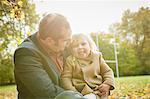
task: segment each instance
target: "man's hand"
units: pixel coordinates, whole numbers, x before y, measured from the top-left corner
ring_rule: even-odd
[[[100,96],[107,95],[109,91],[110,87],[110,85],[105,84],[101,84],[101,85],[95,88],[95,94],[98,94]]]

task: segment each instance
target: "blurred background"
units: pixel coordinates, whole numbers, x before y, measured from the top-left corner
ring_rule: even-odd
[[[97,45],[98,49],[103,53],[103,56],[106,61],[113,70],[115,75],[116,86],[115,90],[111,92],[110,99],[150,99],[150,1],[148,0],[1,0],[0,3],[0,99],[16,99],[17,93],[13,72],[14,68],[13,63],[13,55],[14,51],[21,42],[28,36],[34,33],[38,30],[38,25],[40,20],[45,14],[53,12],[62,14],[67,17],[71,25],[73,34],[78,33],[85,33],[91,36]]]

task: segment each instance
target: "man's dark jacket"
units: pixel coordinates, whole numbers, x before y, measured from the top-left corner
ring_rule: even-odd
[[[21,99],[52,99],[64,90],[60,87],[59,86],[59,82],[60,74],[56,67],[56,66],[51,59],[47,54],[42,48],[39,44],[35,34],[26,39],[16,50],[14,56],[14,58],[15,70],[14,70],[17,87],[18,93],[18,98]]]

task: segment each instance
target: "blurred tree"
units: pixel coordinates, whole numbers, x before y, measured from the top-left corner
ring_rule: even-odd
[[[124,45],[124,49],[122,49],[126,55],[128,51],[128,55],[127,59],[124,61],[129,61],[129,59],[128,57],[133,57],[130,59],[133,59],[130,63],[135,63],[135,59],[136,59],[136,65],[138,72],[138,74],[150,74],[149,69],[150,71],[150,49],[149,51],[150,47],[149,45],[150,39],[150,11],[149,7],[146,8],[142,7],[136,12],[131,12],[129,9],[124,12],[123,14],[122,21],[113,25],[113,29],[115,29],[115,32],[120,36],[122,44],[121,42],[121,44],[122,48]],[[134,57],[134,59],[132,58]],[[135,64],[131,64],[133,65]]]
[[[91,36],[95,43],[97,43],[96,39],[98,36],[99,51],[102,52],[103,58],[106,60],[110,60],[108,61],[113,60],[114,61],[115,60],[114,45],[113,46],[114,42],[114,34],[113,33],[109,33],[99,32],[97,33],[93,32],[92,31]],[[113,70],[116,76],[116,71],[115,73],[116,70],[116,66],[115,68],[116,64],[114,63],[108,63],[108,64]]]
[[[12,53],[17,45],[18,44],[24,39],[27,35],[35,30],[35,26],[39,18],[35,11],[35,4],[30,0],[1,0],[0,3],[0,63],[0,76],[5,76],[3,78],[7,79],[8,77],[12,78],[2,73],[6,73],[6,71],[8,71],[12,72],[14,70],[9,68],[8,66],[7,68],[8,64],[6,64],[4,63],[9,63],[9,65],[14,66],[13,65],[11,61],[12,61]],[[0,84],[6,80],[2,79],[0,79]],[[8,70],[9,69],[11,70]]]

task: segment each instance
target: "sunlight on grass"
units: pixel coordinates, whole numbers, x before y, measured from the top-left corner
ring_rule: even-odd
[[[143,99],[149,99],[150,97],[150,76],[135,76],[131,77],[125,77],[115,78],[116,88],[113,92],[112,90],[112,96],[111,94],[112,99],[119,97],[128,97],[130,99],[138,99],[136,98],[140,99],[138,98]]]
[[[132,76],[130,77],[125,77],[115,78],[116,88],[116,89],[112,91],[110,97],[109,95],[109,99],[150,99],[150,76]],[[17,99],[17,96],[16,85],[9,85],[5,86],[0,86],[0,99]]]
[[[4,86],[0,86],[0,99],[17,99],[17,94],[16,85],[8,85]]]
[[[3,91],[16,91],[16,85],[8,85],[4,86],[0,86],[0,92]]]

